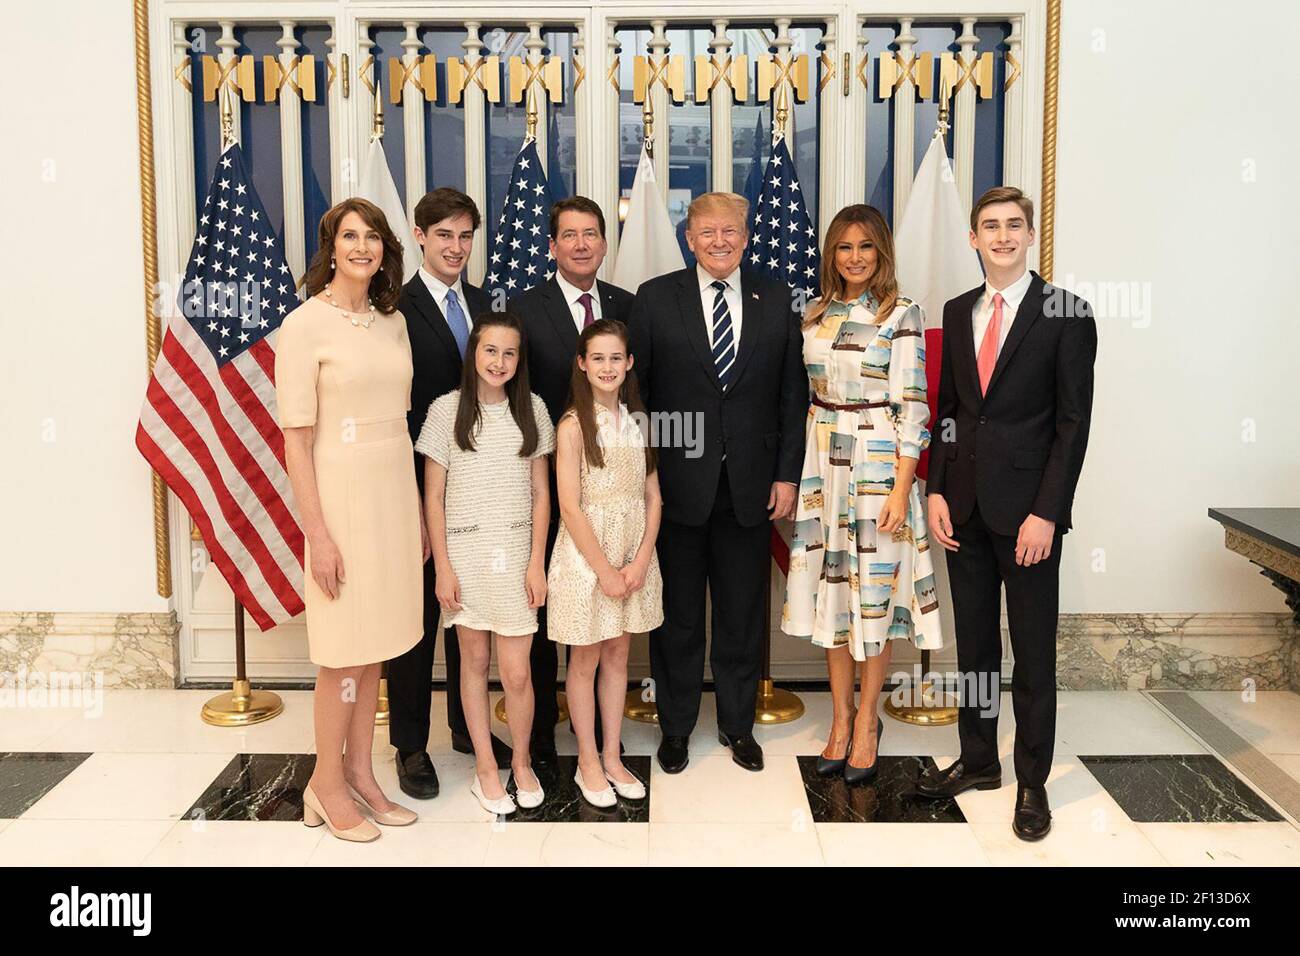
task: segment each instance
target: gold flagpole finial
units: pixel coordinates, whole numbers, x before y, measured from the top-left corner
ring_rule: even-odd
[[[370,138],[371,143],[382,138],[385,130],[381,91],[378,85],[378,71],[376,71],[376,87],[374,97],[374,109],[372,119],[372,130]]]
[[[221,126],[221,143],[222,151],[229,147],[234,140],[234,129],[233,112],[228,83],[223,83],[221,90],[220,120]]]
[[[940,80],[938,121],[936,131],[941,135],[945,135],[949,127],[949,115],[950,93],[948,80],[946,76]]]
[[[526,98],[526,141],[531,141],[535,139],[539,118],[539,113],[537,104],[535,83],[531,82],[527,85]]]
[[[788,84],[785,80],[781,80],[778,84],[774,113],[774,141],[785,138],[789,113]]]
[[[654,115],[652,96],[648,95],[644,99],[642,112],[643,128],[643,140],[647,155],[653,157]]]

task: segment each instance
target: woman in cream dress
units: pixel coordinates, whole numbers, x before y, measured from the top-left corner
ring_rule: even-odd
[[[416,814],[387,800],[373,776],[371,756],[381,663],[410,649],[422,635],[423,521],[412,467],[413,451],[406,425],[413,365],[404,318],[395,308],[401,282],[401,250],[381,211],[365,200],[351,199],[334,207],[321,219],[319,249],[304,279],[308,299],[287,317],[277,335],[275,367],[279,421],[284,432],[286,465],[305,539],[305,604],[310,658],[320,666],[314,698],[317,761],[304,795],[304,820],[310,827],[324,822],[337,837],[365,843],[380,834],[362,811],[383,825],[413,824]]]

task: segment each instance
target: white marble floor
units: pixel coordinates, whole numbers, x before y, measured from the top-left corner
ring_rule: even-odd
[[[1014,725],[1006,694],[1000,732],[1005,784],[999,791],[964,793],[942,821],[911,822],[913,811],[882,794],[870,823],[828,818],[799,762],[819,752],[829,725],[829,694],[802,693],[808,711],[799,722],[756,730],[768,764],[761,774],[740,770],[716,740],[712,697],[707,694],[685,773],[669,776],[650,761],[650,798],[637,823],[571,817],[559,822],[496,821],[486,817],[468,792],[472,759],[451,752],[442,694],[435,694],[430,747],[443,790],[434,801],[414,801],[400,794],[384,727],[377,730],[376,773],[392,797],[420,812],[421,822],[363,846],[347,844],[286,817],[293,784],[268,784],[269,817],[230,820],[229,806],[209,803],[215,782],[239,755],[267,755],[260,766],[284,765],[283,780],[302,772],[303,757],[312,751],[310,692],[281,692],[286,710],[274,720],[241,730],[208,727],[197,716],[210,691],[110,691],[91,709],[0,708],[0,865],[600,865],[1178,865],[1300,865],[1300,829],[1172,720],[1151,698],[1136,692],[1061,692],[1055,762],[1048,788],[1054,815],[1053,831],[1039,844],[1023,844],[1009,830],[1015,792],[1011,756]],[[1300,695],[1272,691],[1245,702],[1238,694],[1196,693],[1194,697],[1290,775],[1300,780]],[[931,758],[943,767],[958,750],[956,727],[922,728],[887,720],[881,753],[901,768],[911,758]],[[1142,793],[1115,784],[1093,758],[1109,758],[1118,769],[1153,767],[1187,790],[1167,804],[1157,785]],[[624,740],[630,755],[652,756],[659,738],[654,726],[626,722]],[[574,739],[563,726],[556,731],[560,754],[574,753]]]

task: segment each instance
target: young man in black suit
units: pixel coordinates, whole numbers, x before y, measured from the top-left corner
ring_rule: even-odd
[[[1071,507],[1088,440],[1098,333],[1089,304],[1027,270],[1027,253],[1034,240],[1033,203],[1016,187],[998,187],[983,194],[972,211],[970,241],[981,257],[987,282],[945,304],[940,393],[931,447],[927,489],[930,532],[946,549],[963,692],[959,712],[960,758],[949,767],[917,782],[921,794],[948,798],[971,788],[995,789],[1001,786],[997,733],[1001,653],[1000,620],[1001,590],[1005,586],[1013,655],[1012,699],[1016,723],[1014,760],[1018,789],[1012,830],[1023,840],[1039,840],[1050,830],[1051,816],[1045,786],[1052,764],[1056,712],[1055,671],[1061,537],[1071,528]]]
[[[510,300],[510,308],[521,320],[527,332],[529,371],[532,388],[544,401],[553,423],[557,424],[566,407],[579,334],[586,325],[603,318],[626,321],[634,298],[629,292],[595,278],[607,253],[604,212],[588,197],[574,196],[553,204],[550,219],[550,252],[556,264],[555,276]],[[559,715],[556,700],[558,660],[557,648],[546,635],[546,606],[538,609],[538,629],[534,637],[530,656],[536,704],[530,753],[541,762],[555,758],[554,727]],[[559,507],[553,505],[547,543],[547,565],[559,528]],[[552,469],[552,502],[559,501]],[[599,746],[601,730],[597,720],[596,731]]]
[[[414,368],[408,426],[412,441],[417,439],[432,401],[459,386],[464,352],[474,316],[491,309],[489,294],[461,279],[481,217],[471,197],[452,188],[438,188],[425,195],[414,209],[414,237],[424,250],[418,273],[404,286],[398,305],[406,321]],[[431,677],[440,610],[436,597],[434,560],[424,564],[424,632],[422,640],[405,654],[389,662],[387,671],[390,713],[389,737],[396,750],[399,785],[410,796],[427,799],[436,796],[440,785],[427,749],[430,725]],[[473,753],[460,700],[459,653],[455,628],[447,628],[445,639],[447,713],[453,748],[460,753]],[[494,736],[493,747],[500,764],[509,765],[510,748]],[[415,472],[423,495],[423,459],[415,454]]]
[[[704,614],[706,585],[712,600],[711,665],[717,704],[719,737],[741,767],[761,771],[764,755],[751,733],[764,643],[763,621],[771,520],[792,514],[803,461],[805,420],[809,400],[799,320],[787,285],[739,270],[747,236],[747,201],[732,193],[709,193],[694,199],[688,211],[687,241],[698,265],[649,280],[637,292],[630,321],[635,370],[656,434],[664,512],[657,548],[664,581],[665,622],[650,639],[651,666],[662,738],[657,760],[667,773],[681,772],[688,762],[688,740],[697,720],[702,690],[705,648]]]

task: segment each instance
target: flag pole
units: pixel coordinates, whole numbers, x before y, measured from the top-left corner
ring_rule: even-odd
[[[243,604],[235,597],[235,650],[236,672],[231,691],[217,695],[206,702],[201,711],[201,718],[206,723],[217,726],[246,726],[273,718],[283,710],[283,701],[274,692],[252,689],[246,673],[245,632],[245,616]],[[233,110],[228,85],[222,85],[220,102],[221,120],[221,152],[225,152],[234,142],[233,123]]]
[[[927,649],[921,651],[920,680],[918,684],[906,698],[901,698],[891,694],[884,704],[883,710],[895,719],[905,723],[926,726],[939,726],[950,725],[958,720],[957,697],[942,690],[936,690],[933,682],[925,678],[930,671],[931,652]],[[939,98],[939,112],[934,137],[944,137],[949,127],[948,123],[950,91],[946,77],[941,79]],[[907,703],[901,703],[900,699],[906,699]]]
[[[217,695],[206,702],[201,711],[203,722],[217,726],[245,726],[270,719],[278,715],[283,709],[282,699],[270,690],[252,690],[246,672],[245,635],[245,615],[243,605],[235,598],[235,630],[236,674],[231,691]]]

